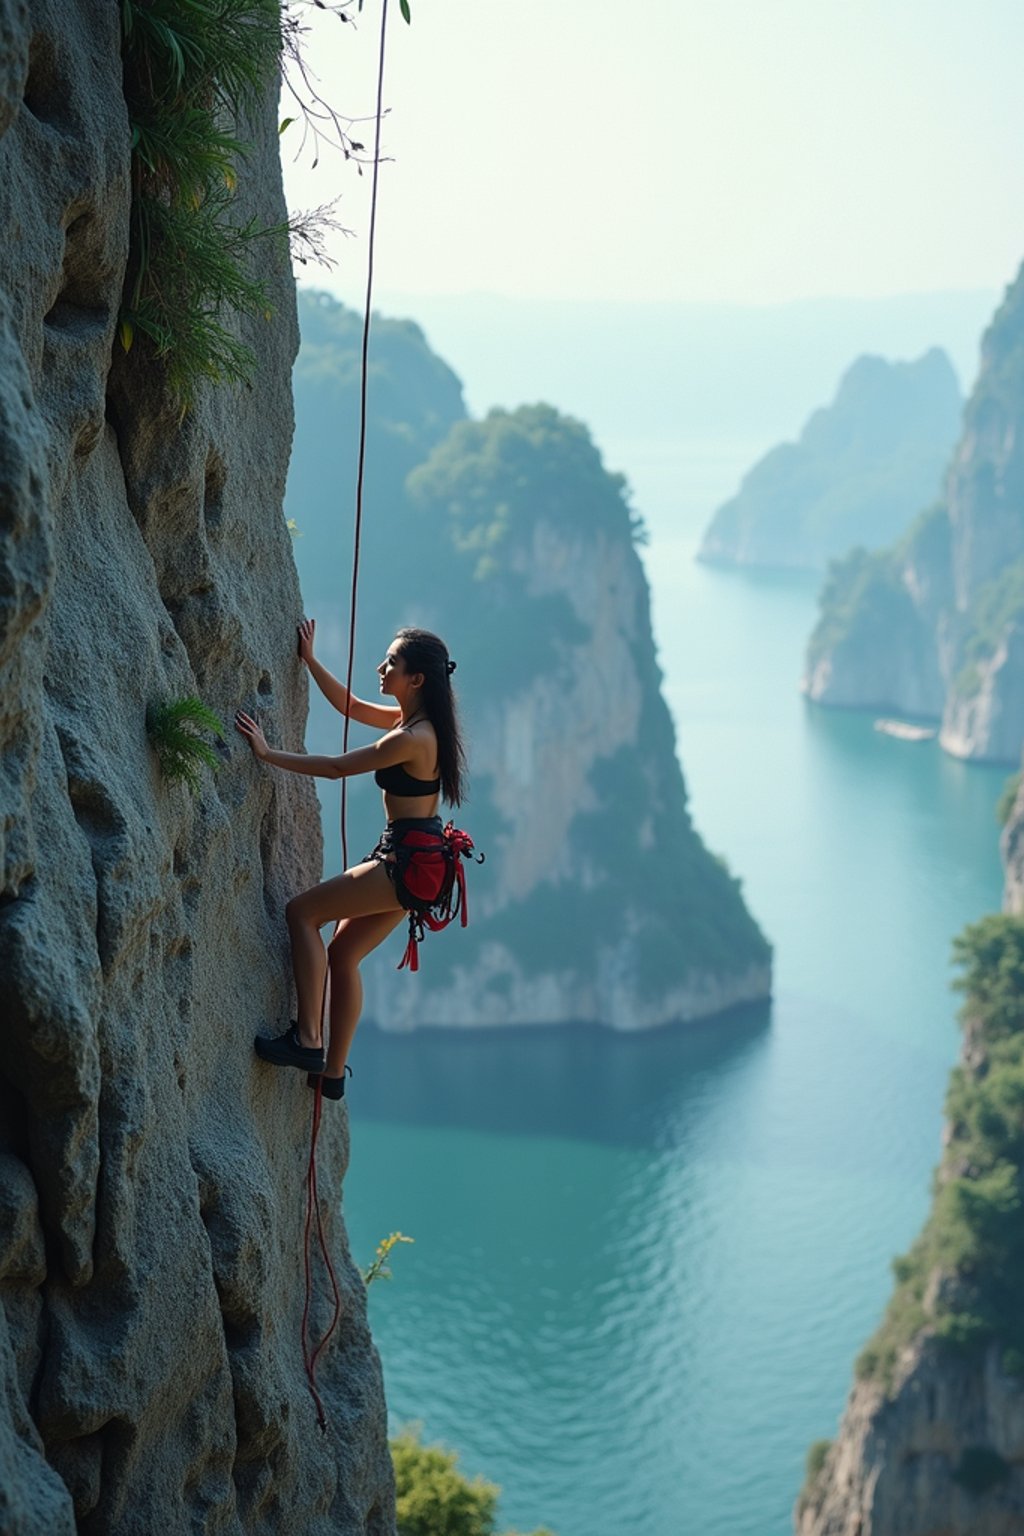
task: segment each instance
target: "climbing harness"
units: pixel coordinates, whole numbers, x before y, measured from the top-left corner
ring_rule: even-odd
[[[484,862],[484,854],[474,854],[474,844],[468,834],[449,821],[440,832],[411,827],[394,840],[395,866],[394,885],[402,905],[409,911],[407,947],[397,969],[409,968],[413,973],[419,969],[418,947],[427,930],[439,932],[459,916],[462,928],[469,922],[463,856],[474,856],[479,863]]]

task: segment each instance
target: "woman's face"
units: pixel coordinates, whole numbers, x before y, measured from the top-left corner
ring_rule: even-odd
[[[378,666],[380,693],[393,695],[399,703],[404,701],[412,691],[421,686],[423,680],[420,674],[411,675],[407,671],[399,640],[394,640],[388,650],[385,657]]]

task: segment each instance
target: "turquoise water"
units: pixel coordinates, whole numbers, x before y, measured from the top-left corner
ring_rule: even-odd
[[[743,880],[747,900],[777,949],[773,1005],[701,1025],[630,1036],[580,1029],[387,1037],[366,1027],[357,1038],[351,1099],[353,1154],[343,1200],[354,1255],[364,1266],[381,1236],[397,1228],[416,1240],[393,1254],[394,1279],[371,1290],[371,1322],[382,1355],[393,1426],[416,1419],[426,1435],[460,1449],[462,1467],[502,1484],[501,1528],[546,1525],[564,1536],[784,1536],[810,1441],[834,1433],[858,1352],[889,1294],[889,1258],[909,1244],[927,1209],[930,1172],[938,1154],[943,1088],[959,1046],[948,959],[952,935],[1001,900],[994,807],[1005,773],[953,762],[932,744],[905,744],[873,732],[871,718],[809,709],[797,691],[803,645],[814,618],[815,581],[800,576],[710,571],[691,558],[706,514],[749,459],[749,446],[621,444],[608,461],[630,472],[653,536],[648,554],[658,644],[696,826]]]

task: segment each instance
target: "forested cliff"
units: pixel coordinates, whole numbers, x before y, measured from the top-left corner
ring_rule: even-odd
[[[154,708],[194,696],[227,723],[238,704],[259,709],[284,733],[302,738],[307,694],[293,646],[298,586],[281,504],[293,422],[288,378],[297,342],[291,272],[275,241],[256,243],[247,272],[262,300],[249,316],[224,311],[222,337],[185,305],[169,316],[179,346],[161,359],[154,336],[159,297],[137,280],[145,257],[182,293],[196,275],[154,231],[169,216],[222,257],[225,232],[205,223],[202,177],[183,194],[165,165],[144,254],[136,239],[145,174],[132,150],[179,109],[183,76],[218,49],[166,56],[175,28],[220,15],[217,6],[160,8],[161,38],[144,32],[152,11],[97,0],[0,0],[0,888],[0,958],[5,1051],[0,1074],[0,1528],[8,1536],[301,1532],[385,1536],[395,1524],[380,1367],[334,1197],[324,1200],[324,1221],[343,1293],[342,1322],[319,1367],[329,1433],[319,1434],[301,1359],[303,1198],[312,1095],[253,1058],[252,1035],[279,1029],[288,1016],[290,977],[283,903],[320,874],[320,828],[312,786],[259,771],[244,745],[224,744],[193,795],[162,772],[146,731]],[[237,130],[248,146],[229,209],[206,104],[221,76],[199,78],[193,115],[227,220],[274,227],[285,218],[278,163],[276,54]],[[321,1191],[336,1194],[349,1156],[344,1106],[321,1138]],[[249,384],[236,390],[181,368],[188,346],[216,372],[251,358]],[[122,57],[122,23],[137,22],[136,54]],[[272,49],[279,10],[262,7]]]
[[[692,824],[654,651],[646,580],[635,545],[642,532],[621,477],[608,473],[584,426],[541,404],[466,420],[458,382],[411,323],[376,319],[372,336],[368,468],[356,688],[373,692],[373,668],[400,623],[421,623],[442,633],[454,657],[470,743],[472,798],[459,817],[488,858],[470,873],[471,926],[428,939],[419,975],[395,977],[391,947],[366,963],[367,1013],[388,1027],[579,1021],[634,1028],[704,1016],[769,994],[771,954],[730,874],[705,848]],[[301,349],[295,372],[297,431],[288,498],[305,601],[325,633],[328,660],[340,666],[350,553],[355,434],[340,432],[354,396],[358,326],[349,311],[323,295],[300,294]],[[381,818],[379,794],[368,783],[352,791],[353,852],[373,844]],[[338,747],[340,717],[314,709],[309,742],[319,751]]]
[[[821,616],[810,642],[803,686],[810,699],[825,704],[883,709],[940,719],[942,747],[957,756],[1017,764],[1024,739],[1024,269],[1009,288],[983,339],[981,367],[939,500],[920,514],[897,544],[882,552],[855,551],[832,567],[823,592]]]

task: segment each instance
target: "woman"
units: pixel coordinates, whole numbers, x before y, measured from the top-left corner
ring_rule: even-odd
[[[427,847],[442,848],[442,822],[437,812],[441,794],[452,806],[462,803],[465,762],[450,675],[456,669],[442,641],[428,630],[400,629],[378,669],[380,693],[394,699],[394,705],[359,700],[314,658],[315,621],[304,620],[299,627],[299,653],[324,696],[335,708],[359,723],[381,728],[385,733],[375,743],[332,757],[281,752],[270,748],[257,721],[240,710],[234,722],[258,760],[289,771],[335,779],[373,771],[383,796],[387,825],[380,841],[364,861],[292,899],[286,908],[298,1002],[298,1018],[282,1036],[255,1039],[256,1052],[266,1061],[320,1075],[325,1097],[342,1098],[347,1060],[363,1002],[358,963],[397,927],[417,901],[405,887],[402,840],[410,834]],[[322,1043],[322,1006],[327,968],[330,973],[330,1043],[326,1060]],[[332,920],[339,921],[338,931],[325,952],[319,929]]]

